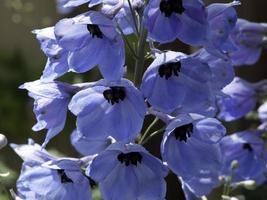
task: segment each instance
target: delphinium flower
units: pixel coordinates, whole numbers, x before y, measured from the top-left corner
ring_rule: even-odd
[[[246,180],[254,180],[258,185],[262,183],[266,180],[265,174],[267,170],[266,167],[267,158],[267,154],[266,150],[264,146],[264,142],[254,130],[254,132],[248,131],[241,132],[235,133],[229,136],[224,137],[220,142],[220,144],[224,161],[222,172],[223,175],[232,175],[232,182],[238,182]],[[231,164],[235,159],[238,164],[236,168],[232,170]]]
[[[55,25],[55,33],[58,43],[69,52],[68,57],[68,62],[70,70],[75,72],[82,73],[87,71],[98,65],[103,77],[110,80],[118,80],[123,74],[123,68],[125,56],[124,53],[124,44],[121,35],[115,30],[115,24],[101,13],[93,11],[89,11],[76,17],[62,20]]]
[[[136,144],[130,144],[116,143],[111,145],[94,159],[87,170],[87,174],[95,181],[99,183],[100,190],[104,199],[107,200],[138,200],[165,200],[166,184],[164,178],[167,174],[168,170],[167,169],[160,160],[153,156],[141,146]]]
[[[33,33],[36,34],[36,38],[39,40],[41,47],[42,50],[48,58],[47,61],[45,68],[41,77],[42,82],[43,81],[50,81],[55,79],[65,74],[69,70],[68,65],[67,57],[68,55],[68,51],[64,50],[58,43],[55,37],[54,31],[54,27],[49,27],[47,28],[34,30]]]
[[[146,7],[144,12],[145,23],[149,33],[149,37],[154,40],[158,42],[163,43],[171,42],[178,38],[186,43],[191,44],[197,45],[202,44],[205,37],[207,33],[207,15],[204,4],[202,0],[151,0]]]
[[[219,118],[224,120],[226,121],[230,121],[238,119],[246,115],[246,114],[254,109],[256,105],[257,93],[255,87],[250,83],[238,77],[235,77],[233,81],[222,90],[227,96],[223,96],[219,98],[218,103],[219,108],[220,112],[218,116]]]
[[[78,6],[84,4],[88,3],[88,7],[91,8],[97,5],[100,6],[100,12],[102,13],[111,19],[118,24],[120,28],[126,36],[127,35],[138,31],[138,29],[136,19],[136,15],[135,15],[131,12],[134,10],[141,9],[144,4],[145,3],[141,0],[125,0],[127,1],[119,0],[92,0],[94,1],[86,0],[66,0],[64,6],[66,8],[70,8]]]
[[[214,95],[210,89],[209,82],[211,77],[211,73],[208,65],[204,64],[193,58],[182,53],[169,51],[167,52],[158,54],[152,64],[148,68],[143,77],[143,81],[141,87],[142,92],[152,106],[156,109],[163,112],[170,113],[174,112],[177,108],[181,112],[193,110],[199,113],[204,112],[208,106],[208,108],[214,106]],[[202,74],[198,74],[200,70]]]
[[[235,76],[235,73],[234,68],[230,59],[223,59],[207,52],[204,48],[200,49],[200,50],[193,54],[193,56],[200,60],[200,61],[208,64],[210,68],[211,74],[211,86],[214,90],[215,92],[220,93],[219,90],[221,90],[226,86],[232,82]]]
[[[239,167],[234,181],[255,179],[259,183],[260,177],[266,169],[266,162],[262,162],[262,155],[266,156],[262,140],[252,133],[246,134],[236,134],[225,137],[226,129],[218,119],[214,118],[219,110],[219,118],[228,121],[240,118],[254,109],[259,95],[266,93],[266,81],[250,83],[234,75],[235,52],[243,49],[237,42],[245,38],[246,42],[258,40],[258,35],[248,40],[246,32],[252,28],[253,34],[258,31],[258,24],[238,25],[235,7],[241,2],[204,4],[203,0],[152,0],[148,2],[139,0],[66,0],[59,2],[62,7],[71,9],[84,4],[88,5],[89,11],[72,18],[61,19],[55,26],[34,31],[43,51],[49,59],[40,80],[24,84],[21,88],[27,89],[30,95],[35,101],[34,111],[38,122],[32,130],[48,129],[46,139],[42,147],[32,143],[20,146],[11,145],[24,160],[23,168],[17,183],[19,197],[29,199],[91,199],[89,182],[95,181],[98,185],[103,200],[164,200],[166,196],[166,183],[164,179],[170,169],[179,178],[186,200],[196,200],[209,193],[214,188],[220,185],[220,175],[229,176],[229,163],[234,159],[243,166],[245,161],[253,162],[246,166]],[[64,127],[68,110],[76,116],[76,126],[70,136],[71,144],[84,158],[57,158],[46,152],[45,148],[50,139],[61,132]],[[69,72],[84,73],[97,66],[104,78],[95,82],[88,82],[71,85],[54,80]],[[190,55],[169,50],[157,49],[156,45],[176,40],[201,48]],[[143,146],[147,142],[154,136],[164,133],[161,145],[162,161],[147,151]],[[133,75],[126,61],[131,55],[134,59],[135,67]],[[155,119],[148,126],[144,125],[145,116]],[[264,125],[264,107],[259,109],[260,117]],[[160,119],[162,123],[160,129],[152,132],[155,127]],[[130,50],[130,56],[125,57],[125,48]],[[222,195],[230,195],[226,191]],[[258,169],[257,174],[252,171]]]
[[[232,61],[235,66],[246,65],[250,65],[254,64],[259,60],[262,50],[264,47],[266,43],[266,38],[267,28],[265,24],[257,23],[248,21],[244,19],[238,19],[238,20],[234,29],[232,33],[231,34],[231,39],[233,40],[237,50],[230,53],[230,56]]]
[[[18,196],[23,199],[37,200],[38,199],[54,200],[56,199],[60,200],[83,199],[91,199],[89,179],[85,176],[84,176],[80,169],[80,165],[83,163],[79,159],[65,158],[60,159],[53,156],[44,150],[40,146],[36,144],[31,140],[29,140],[29,144],[23,145],[19,145],[11,144],[11,146],[18,155],[24,160],[20,176],[17,183]]]
[[[215,55],[216,56],[221,57],[225,59],[226,58],[228,53],[236,50],[235,46],[231,40],[230,35],[234,28],[238,17],[236,12],[233,6],[240,5],[240,1],[233,1],[233,2],[225,4],[221,3],[215,3],[208,6],[207,9],[209,25],[209,29],[208,31],[206,43],[204,45],[206,50],[210,53]]]
[[[73,97],[69,105],[71,112],[77,116],[77,128],[80,133],[88,138],[95,139],[104,139],[111,135],[116,140],[129,142],[134,140],[141,129],[146,111],[146,106],[140,91],[134,87],[133,83],[123,78],[121,81],[111,82],[105,80],[101,80],[95,83],[95,85],[79,92]]]
[[[188,115],[179,115],[167,126],[162,143],[161,150],[162,156],[164,161],[167,162],[168,166],[176,175],[181,177],[195,195],[200,196],[208,194],[218,183],[218,174],[220,170],[222,162],[221,152],[218,143],[225,134],[226,131],[223,125],[217,120],[213,118],[195,118]]]
[[[67,108],[73,94],[77,91],[76,87],[65,83],[57,82],[42,82],[38,79],[37,81],[25,83],[19,88],[28,90],[29,96],[34,99],[34,108],[33,108],[37,121],[37,123],[31,128],[35,131],[39,131],[43,129],[47,129],[48,131],[43,145],[45,146],[49,141],[53,137],[63,130],[65,124],[67,112]]]

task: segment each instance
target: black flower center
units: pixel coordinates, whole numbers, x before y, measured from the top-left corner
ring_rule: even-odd
[[[183,0],[161,0],[160,5],[160,11],[165,14],[165,17],[170,17],[174,11],[174,13],[182,14],[185,10],[185,8],[183,6]]]
[[[253,149],[249,143],[244,143],[243,145],[243,149],[245,150],[249,150],[247,151],[251,152],[253,151]]]
[[[73,181],[68,177],[63,169],[59,169],[58,171],[57,169],[58,175],[59,175],[61,179],[61,183],[65,184],[66,183],[73,183]]]
[[[121,153],[117,156],[117,158],[123,165],[123,163],[127,166],[129,166],[131,164],[135,165],[136,167],[139,161],[140,164],[142,160],[142,155],[138,152],[131,152],[129,153],[125,153],[127,154]]]
[[[98,25],[94,24],[88,24],[87,27],[88,30],[94,39],[94,37],[101,38],[101,39],[103,38],[103,34],[100,29]]]
[[[126,96],[125,91],[123,87],[115,86],[114,87],[110,87],[110,89],[105,90],[103,93],[103,95],[107,101],[113,105],[113,104],[118,103],[119,103],[120,100],[123,101],[125,97]]]
[[[165,78],[166,80],[170,78],[173,75],[177,76],[178,78],[179,74],[179,73],[181,69],[181,62],[175,62],[173,63],[169,63],[163,64],[159,67],[158,72],[158,73],[162,79],[165,75]]]
[[[193,132],[193,124],[191,123],[189,124],[188,124],[175,128],[173,132],[175,136],[176,140],[182,141],[187,142],[187,139],[192,136],[191,135]]]

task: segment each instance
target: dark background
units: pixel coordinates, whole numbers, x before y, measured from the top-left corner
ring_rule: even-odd
[[[31,129],[35,122],[34,116],[32,112],[32,100],[27,96],[26,92],[18,89],[18,86],[26,82],[39,79],[46,61],[45,57],[41,51],[39,45],[31,31],[36,29],[54,25],[57,21],[66,16],[58,14],[54,0],[0,0],[0,99],[0,132],[6,135],[10,143],[26,143],[28,138],[32,138],[41,144],[43,140],[45,132],[35,133]],[[0,151],[0,172],[11,171],[10,177],[0,179],[8,188],[13,187],[21,166],[21,160],[8,146]],[[243,0],[243,5],[237,8],[240,17],[257,22],[267,22],[267,1],[261,0]],[[63,132],[49,143],[48,148],[56,153],[71,156],[77,156],[77,154],[70,145],[69,140],[69,136],[74,126],[74,121],[72,116],[68,116],[68,122]],[[267,77],[267,58],[264,51],[262,58],[255,66],[242,67],[237,70],[238,75],[252,82],[263,79]],[[265,185],[254,191],[248,191],[244,190],[236,192],[246,194],[248,200],[267,200],[267,191]],[[181,199],[178,192],[179,186],[174,176],[170,176],[167,180],[171,182],[168,192],[167,200]],[[78,79],[87,81],[92,79],[97,80],[98,76],[97,72],[91,72],[87,75],[83,76],[72,75],[67,75],[64,80],[72,82]],[[229,125],[229,132],[245,129],[252,125],[245,120],[240,120]],[[152,153],[158,154],[159,149],[151,146],[159,143],[160,137],[154,139],[147,144]],[[177,41],[171,48],[189,53],[189,49]],[[208,199],[219,199],[220,188]],[[79,8],[67,16],[75,16],[79,11]],[[216,2],[225,2],[227,1],[206,1],[207,3]],[[0,196],[0,200],[5,198]],[[149,122],[150,118],[145,121]]]

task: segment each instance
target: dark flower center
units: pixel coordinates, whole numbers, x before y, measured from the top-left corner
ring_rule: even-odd
[[[135,165],[136,167],[139,161],[140,164],[142,160],[142,155],[138,152],[131,152],[129,153],[125,153],[127,154],[121,153],[117,156],[117,158],[123,165],[123,163],[127,166],[129,166],[131,164]]]
[[[68,177],[63,169],[59,169],[58,171],[57,169],[58,175],[59,175],[61,179],[61,183],[65,184],[66,183],[73,183],[73,181]]]
[[[249,150],[247,151],[251,152],[253,151],[253,149],[249,143],[244,143],[243,145],[243,149],[245,150]]]
[[[100,29],[98,25],[92,24],[87,24],[87,28],[90,33],[94,39],[94,37],[100,38],[103,38],[103,34]]]
[[[126,96],[125,91],[123,87],[115,86],[114,87],[110,87],[110,89],[105,90],[103,93],[103,95],[107,101],[113,105],[113,104],[118,103],[119,103],[120,100],[123,101],[125,97]]]
[[[175,128],[173,132],[175,136],[176,140],[182,141],[187,142],[187,139],[192,136],[191,135],[193,132],[193,124],[191,123],[189,124],[188,124]]]
[[[174,75],[178,77],[179,76],[178,72],[180,72],[181,68],[181,62],[177,62],[173,63],[169,63],[163,64],[159,67],[158,72],[158,73],[162,79],[165,75],[165,78],[166,80],[170,78],[173,74]]]
[[[174,11],[174,13],[182,14],[185,10],[185,8],[183,6],[183,0],[161,0],[160,5],[160,11],[165,14],[165,17],[170,17]]]

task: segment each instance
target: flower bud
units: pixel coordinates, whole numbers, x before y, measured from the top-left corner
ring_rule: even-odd
[[[233,170],[238,168],[239,166],[239,164],[237,160],[233,160],[231,163],[231,169],[233,169]]]
[[[6,135],[0,134],[0,149],[1,149],[6,146],[8,142],[6,137],[4,136]]]
[[[243,187],[249,190],[254,190],[256,187],[257,186],[255,181],[253,180],[248,180],[240,182],[239,181],[238,185]]]

